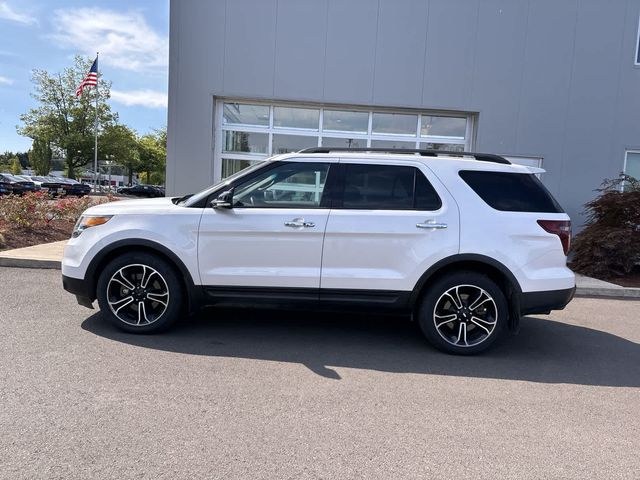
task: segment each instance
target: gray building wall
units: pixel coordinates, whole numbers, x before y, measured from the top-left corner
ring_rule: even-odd
[[[579,226],[582,208],[605,177],[613,177],[623,169],[625,149],[640,148],[640,67],[634,65],[640,0],[200,0],[172,0],[170,10],[170,52],[167,193],[182,194],[205,187],[213,181],[214,96],[478,112],[476,150],[543,157],[544,181]]]

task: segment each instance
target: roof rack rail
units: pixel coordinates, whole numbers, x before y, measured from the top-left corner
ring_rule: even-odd
[[[397,149],[357,147],[314,147],[301,150],[296,153],[321,153],[344,152],[364,152],[387,153],[394,154],[398,153],[403,154],[419,154],[423,156],[437,157],[439,155],[444,155],[462,157],[472,157],[479,161],[490,162],[504,164],[512,164],[509,160],[499,155],[482,153],[426,149],[419,149],[401,148]]]

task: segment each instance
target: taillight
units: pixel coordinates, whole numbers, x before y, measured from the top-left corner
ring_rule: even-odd
[[[558,235],[562,244],[564,253],[566,255],[568,254],[571,244],[571,222],[567,220],[537,220],[537,222],[543,229],[549,233]]]

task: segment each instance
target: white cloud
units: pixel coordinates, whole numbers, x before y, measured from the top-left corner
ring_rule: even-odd
[[[0,84],[8,85],[12,85],[14,83],[13,79],[7,78],[9,77],[0,76]]]
[[[142,106],[150,108],[167,108],[167,93],[160,91],[156,91],[146,89],[148,90],[135,90],[127,91],[111,90],[111,99],[115,102],[123,104],[127,106]]]
[[[122,69],[140,71],[147,69],[166,69],[168,62],[168,37],[160,35],[148,25],[143,15],[139,12],[122,13],[100,8],[61,9],[54,12],[53,24],[55,32],[53,36],[60,45],[78,50],[87,55],[94,55],[96,51],[100,52],[100,63]]]
[[[37,19],[31,16],[24,13],[20,13],[14,10],[8,3],[4,1],[0,1],[0,19],[3,19],[26,25],[37,24]]]

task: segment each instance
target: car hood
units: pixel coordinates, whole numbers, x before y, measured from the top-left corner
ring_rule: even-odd
[[[169,197],[162,197],[160,198],[122,200],[101,204],[87,209],[83,214],[94,215],[107,215],[130,214],[138,214],[161,213],[177,209],[182,207],[175,206]]]

